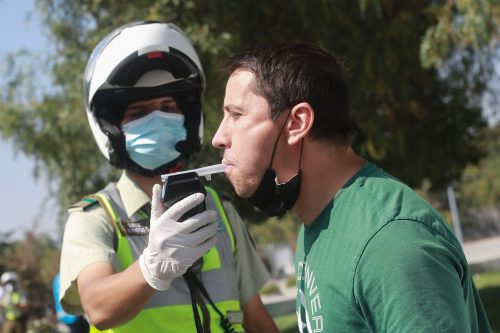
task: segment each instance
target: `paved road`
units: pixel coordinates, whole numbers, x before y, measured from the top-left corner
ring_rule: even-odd
[[[500,260],[500,237],[493,237],[480,240],[472,241],[464,243],[463,247],[468,263],[472,265],[477,264],[493,261]]]

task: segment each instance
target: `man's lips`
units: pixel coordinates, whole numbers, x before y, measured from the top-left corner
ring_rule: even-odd
[[[222,163],[226,165],[226,166],[224,173],[228,178],[231,173],[231,172],[234,167],[233,163],[231,163],[228,159],[224,158],[222,159]]]

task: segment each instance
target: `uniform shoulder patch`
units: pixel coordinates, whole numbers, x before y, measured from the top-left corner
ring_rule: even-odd
[[[84,198],[78,202],[74,204],[69,207],[68,212],[70,212],[85,211],[92,207],[96,204],[98,204],[98,203],[97,199],[85,197],[87,198]]]

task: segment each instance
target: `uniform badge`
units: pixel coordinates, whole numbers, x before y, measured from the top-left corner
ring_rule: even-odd
[[[134,221],[128,221],[120,220],[121,229],[128,235],[145,235],[149,234],[150,227],[149,226],[150,222],[149,219],[142,219],[144,220]]]

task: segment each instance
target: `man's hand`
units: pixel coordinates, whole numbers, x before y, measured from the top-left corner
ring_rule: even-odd
[[[161,199],[161,186],[157,184],[153,187],[149,242],[139,259],[139,264],[144,277],[151,287],[158,290],[166,290],[173,279],[184,274],[189,267],[209,250],[216,243],[216,226],[214,222],[217,214],[211,210],[200,213],[189,218],[182,222],[177,222],[185,213],[199,204],[204,200],[204,195],[200,193],[195,193],[178,202],[165,211],[164,204]]]

